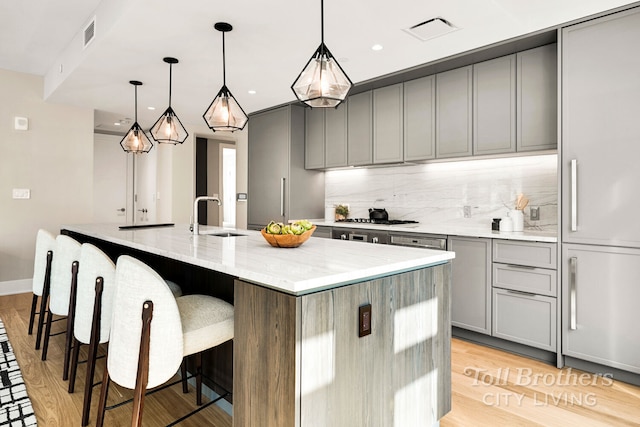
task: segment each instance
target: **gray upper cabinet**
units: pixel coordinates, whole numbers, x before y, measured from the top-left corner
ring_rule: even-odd
[[[325,151],[324,155],[326,168],[337,167],[344,167],[348,165],[347,160],[347,105],[343,103],[336,108],[325,109],[325,128],[324,132],[325,138]]]
[[[473,155],[510,153],[516,151],[516,55],[514,54],[479,63],[473,65]]]
[[[376,164],[403,162],[403,84],[397,84],[376,89],[373,92],[373,163]]]
[[[338,108],[324,109],[326,108],[305,109],[305,169],[321,169],[347,166],[347,108],[345,104],[341,104]]]
[[[325,109],[321,108],[313,109],[309,108],[305,110],[305,169],[323,169],[325,165]]]
[[[373,107],[372,98],[372,91],[368,91],[348,97],[347,108],[348,106],[348,121],[347,125],[348,133],[348,165],[352,166],[365,165],[370,165],[373,161],[372,145],[373,137],[372,111]]]
[[[262,227],[272,220],[281,221],[303,218],[321,218],[324,214],[324,172],[305,170],[305,113],[302,107],[289,105],[282,107],[251,115],[248,126],[248,228],[257,228]]]
[[[522,152],[557,148],[557,45],[555,43],[525,51],[516,54],[517,62],[517,151]]]
[[[638,224],[638,210],[640,206],[637,196],[640,173],[638,162],[640,155],[640,132],[638,122],[640,115],[640,56],[628,53],[635,50],[640,40],[640,9],[636,8],[563,29],[562,62],[562,233],[564,242],[633,247],[640,247],[640,228]]]
[[[468,66],[436,74],[436,158],[442,158],[468,156],[472,156],[472,108],[473,66]]]
[[[436,103],[435,75],[404,82],[404,94],[403,98],[404,104],[404,160],[408,161],[427,160],[435,158],[435,121]]]
[[[491,335],[491,256],[492,240],[483,238],[449,237],[447,249],[456,253],[456,257],[452,262],[451,309],[451,322],[453,326]]]

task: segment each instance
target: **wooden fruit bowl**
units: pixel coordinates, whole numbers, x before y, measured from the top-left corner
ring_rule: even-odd
[[[267,233],[265,229],[261,229],[261,233],[264,238],[270,245],[274,247],[287,248],[294,248],[299,246],[309,239],[317,227],[314,225],[311,229],[299,235],[285,234],[286,235],[272,234]]]

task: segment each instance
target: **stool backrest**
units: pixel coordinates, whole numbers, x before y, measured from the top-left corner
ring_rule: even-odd
[[[58,235],[56,238],[56,244],[55,255],[53,259],[51,275],[51,283],[49,309],[53,314],[65,316],[68,315],[71,288],[72,272],[72,265],[74,261],[79,261],[81,245],[77,240],[65,235]]]
[[[146,300],[153,301],[153,310],[151,324],[147,389],[167,382],[177,371],[183,358],[183,336],[180,315],[175,298],[164,280],[151,268],[142,262],[130,256],[123,255],[118,258],[116,265],[116,288],[113,304],[113,314],[111,326],[107,364],[110,378],[121,386],[134,390],[136,383],[142,328],[142,307]]]
[[[99,343],[108,342],[112,316],[113,298],[115,290],[115,263],[101,250],[92,244],[86,243],[81,246],[78,277],[74,329],[74,336],[82,343],[88,344],[90,342],[93,319],[94,306],[96,293],[96,279],[101,276],[103,280],[103,287],[101,299],[100,332]]]
[[[56,241],[54,235],[43,229],[39,229],[37,233],[34,263],[33,281],[32,288],[35,295],[41,296],[43,291],[47,260],[47,252],[55,250]]]

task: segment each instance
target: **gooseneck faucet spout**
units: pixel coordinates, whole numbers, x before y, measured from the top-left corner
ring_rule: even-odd
[[[194,202],[193,209],[193,219],[194,221],[192,226],[192,230],[194,235],[199,235],[198,210],[198,205],[200,201],[213,201],[217,202],[218,206],[221,206],[221,202],[216,193],[212,196],[200,196],[196,197]]]

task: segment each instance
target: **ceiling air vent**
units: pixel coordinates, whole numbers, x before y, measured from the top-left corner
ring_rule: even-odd
[[[426,41],[453,31],[458,30],[458,28],[454,26],[448,21],[440,17],[436,17],[415,25],[407,29],[402,30],[422,41]]]
[[[94,16],[89,23],[85,26],[83,33],[83,49],[85,48],[94,40],[95,36],[95,27],[96,19]]]

